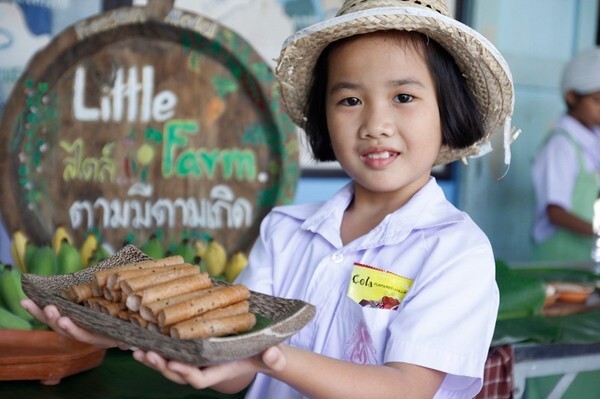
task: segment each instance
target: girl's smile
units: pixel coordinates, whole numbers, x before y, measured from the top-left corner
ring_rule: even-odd
[[[367,166],[374,169],[383,169],[392,163],[400,154],[400,153],[394,151],[373,149],[375,150],[370,150],[365,153],[361,155],[361,157]]]

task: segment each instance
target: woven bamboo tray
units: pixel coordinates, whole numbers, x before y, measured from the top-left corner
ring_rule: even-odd
[[[292,300],[270,296],[251,291],[250,304],[250,311],[272,321],[259,329],[233,336],[213,338],[185,340],[168,337],[92,309],[77,304],[62,297],[62,292],[70,286],[90,281],[94,271],[113,268],[134,262],[151,259],[133,245],[128,245],[106,260],[92,267],[73,274],[50,276],[27,274],[22,275],[22,283],[24,291],[38,306],[55,305],[65,315],[69,317],[80,326],[90,331],[104,335],[144,350],[152,350],[167,358],[201,366],[253,356],[274,345],[279,344],[298,331],[314,317],[315,306],[299,300]],[[228,284],[215,279],[214,284]]]

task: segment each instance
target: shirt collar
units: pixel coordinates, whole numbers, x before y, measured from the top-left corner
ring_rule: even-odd
[[[402,241],[414,230],[428,228],[456,222],[464,219],[464,215],[446,200],[443,191],[436,182],[435,178],[431,177],[426,185],[420,190],[402,207],[385,217],[377,227],[367,234],[348,244],[348,249],[363,248],[378,246],[384,244],[391,244]],[[340,232],[342,217],[354,194],[354,184],[350,182],[317,209],[312,209],[312,213],[306,216],[301,228],[319,234],[337,248],[342,248]]]
[[[600,127],[594,127],[591,131],[570,115],[565,115],[558,121],[558,128],[565,130],[576,142],[586,156],[593,164],[595,168],[599,168],[598,161],[600,158]]]
[[[596,145],[600,139],[600,127],[594,127],[591,131],[580,122],[576,119],[569,115],[565,115],[560,118],[558,123],[558,127],[563,129],[570,133],[584,148],[588,146]]]

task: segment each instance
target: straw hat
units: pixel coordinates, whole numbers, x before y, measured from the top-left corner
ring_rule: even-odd
[[[507,64],[497,49],[484,37],[476,31],[452,18],[443,0],[346,0],[336,17],[308,27],[289,37],[284,44],[277,65],[276,74],[280,82],[283,99],[290,117],[301,128],[305,127],[305,108],[314,66],[320,54],[329,43],[347,37],[382,30],[401,30],[418,31],[435,40],[450,53],[465,76],[479,106],[483,120],[485,136],[482,140],[469,148],[461,149],[442,148],[436,164],[446,163],[469,156],[478,156],[490,150],[489,138],[496,131],[504,127],[505,162],[510,163],[510,119],[514,106],[514,94],[511,74]]]

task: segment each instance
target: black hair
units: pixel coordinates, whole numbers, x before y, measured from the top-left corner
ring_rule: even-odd
[[[455,149],[460,149],[469,147],[484,137],[483,121],[478,106],[465,78],[453,58],[440,44],[424,35],[416,32],[400,31],[407,42],[412,43],[416,49],[422,49],[425,61],[429,68],[435,87],[441,121],[442,135],[442,144]],[[334,46],[348,39],[342,39],[327,45],[316,62],[306,104],[305,113],[307,118],[304,128],[314,159],[318,161],[336,161],[332,147],[328,130],[325,107],[325,102],[327,82],[327,65],[329,54]]]
[[[567,108],[567,112],[571,112],[576,108],[577,104],[585,95],[579,93],[573,90],[570,90],[563,96],[565,104]]]

